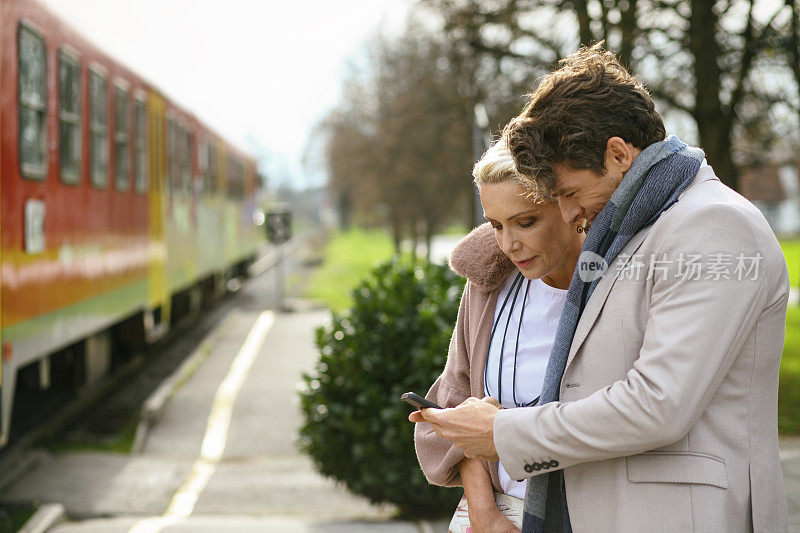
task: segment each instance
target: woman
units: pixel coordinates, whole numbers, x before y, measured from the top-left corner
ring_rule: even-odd
[[[517,174],[512,157],[501,140],[491,147],[472,170],[488,224],[478,227],[458,244],[451,256],[451,268],[468,279],[462,298],[445,368],[426,396],[443,407],[454,407],[469,397],[492,396],[505,408],[534,405],[538,399],[561,312],[583,241],[575,225],[564,223],[555,199],[525,186]],[[448,441],[437,436],[429,424],[420,422],[415,428],[415,444],[421,467],[430,483],[446,486],[463,486],[468,505],[470,522],[474,531],[518,531],[495,505],[494,490],[523,500],[527,481],[513,481],[498,462],[491,463],[467,458]],[[496,238],[502,252],[490,241]]]

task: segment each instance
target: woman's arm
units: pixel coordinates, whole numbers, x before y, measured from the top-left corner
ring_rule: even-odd
[[[500,511],[496,504],[491,479],[482,461],[475,459],[464,458],[458,465],[464,490],[466,496],[471,527],[476,533],[487,532],[520,532]]]
[[[454,407],[470,396],[469,325],[471,284],[467,282],[461,300],[455,327],[451,336],[445,368],[426,394],[426,398],[444,407]],[[457,464],[464,459],[464,454],[449,442],[437,436],[429,424],[415,424],[415,446],[420,465],[426,477],[430,483],[443,486],[459,486],[461,483]]]

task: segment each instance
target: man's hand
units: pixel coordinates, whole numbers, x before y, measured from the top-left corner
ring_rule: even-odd
[[[467,457],[495,461],[499,459],[493,441],[493,425],[494,417],[499,409],[499,404],[494,398],[488,397],[481,400],[471,397],[455,408],[445,409],[437,409],[429,408],[413,412],[409,416],[409,420],[416,423],[427,421],[431,424],[436,434],[448,440],[464,452]]]

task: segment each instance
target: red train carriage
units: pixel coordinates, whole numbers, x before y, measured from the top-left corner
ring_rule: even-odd
[[[66,348],[83,347],[77,352],[81,384],[97,382],[107,373],[111,360],[111,328],[123,323],[151,340],[167,328],[175,307],[196,307],[204,292],[220,292],[229,274],[253,259],[261,238],[253,223],[258,182],[254,160],[222,139],[135,74],[88,43],[36,2],[29,0],[0,0],[0,331],[2,346],[0,361],[0,446],[8,440],[18,375],[23,371],[36,376],[35,387],[48,388],[59,372],[76,371],[53,363]]]

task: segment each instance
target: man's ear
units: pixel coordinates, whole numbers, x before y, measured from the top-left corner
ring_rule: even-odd
[[[612,137],[607,140],[605,155],[605,168],[613,174],[619,173],[624,174],[630,167],[636,157],[641,151],[620,137]]]

